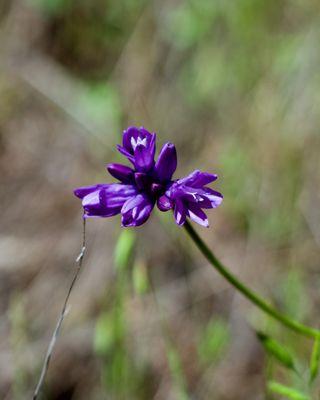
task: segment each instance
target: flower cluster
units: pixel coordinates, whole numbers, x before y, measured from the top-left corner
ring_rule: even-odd
[[[124,155],[132,164],[133,168],[120,164],[107,164],[107,169],[112,176],[117,179],[120,183],[100,184],[75,189],[74,194],[81,199],[85,217],[110,217],[120,213],[122,217],[122,227],[138,226],[147,221],[155,205],[162,211],[173,210],[176,223],[180,226],[184,224],[187,217],[203,226],[208,226],[208,219],[203,209],[215,208],[221,204],[223,196],[205,185],[217,180],[217,175],[196,170],[186,177],[176,180],[171,180],[177,166],[177,155],[175,147],[172,143],[164,144],[156,161],[154,160],[156,147],[156,134],[148,132],[145,128],[129,127],[123,134],[123,144],[117,146],[120,153]]]

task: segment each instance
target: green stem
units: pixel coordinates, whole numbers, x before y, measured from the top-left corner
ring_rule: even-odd
[[[318,330],[307,326],[299,322],[294,320],[278,311],[272,306],[235,277],[216,257],[213,253],[199,236],[192,226],[187,221],[184,225],[186,230],[198,248],[216,270],[232,285],[238,290],[248,299],[259,308],[270,316],[277,320],[288,328],[298,333],[308,337],[315,338],[319,337],[320,331]]]

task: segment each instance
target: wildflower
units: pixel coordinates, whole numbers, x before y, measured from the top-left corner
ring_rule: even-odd
[[[121,183],[99,184],[75,189],[74,194],[81,199],[85,217],[108,217],[118,214],[122,215],[122,226],[138,226],[147,221],[156,203],[160,211],[167,211],[173,209],[177,225],[183,225],[187,217],[204,226],[208,226],[208,220],[202,209],[216,208],[222,201],[222,194],[204,186],[218,179],[216,175],[211,174],[197,170],[186,177],[175,181],[171,179],[177,167],[177,155],[175,147],[172,143],[164,144],[155,163],[154,159],[156,147],[156,134],[149,132],[143,128],[129,127],[123,134],[123,144],[117,146],[120,153],[124,155],[132,163],[133,168],[120,164],[114,163],[107,165],[108,172]]]

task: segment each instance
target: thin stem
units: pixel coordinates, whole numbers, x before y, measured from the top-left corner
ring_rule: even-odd
[[[86,220],[87,219],[83,218],[83,234],[82,247],[81,251],[76,260],[77,266],[75,273],[70,285],[65,299],[63,305],[60,315],[50,341],[40,375],[37,385],[32,398],[33,400],[37,400],[39,394],[44,382],[46,374],[48,370],[52,353],[58,337],[63,321],[67,313],[67,307],[68,301],[81,269],[86,247]]]
[[[250,289],[230,272],[216,257],[200,237],[190,224],[187,221],[184,225],[186,230],[198,248],[216,270],[232,285],[238,290],[248,299],[259,308],[270,316],[277,320],[282,324],[288,328],[307,337],[316,338],[320,335],[320,331],[294,320],[278,311],[266,301],[253,291]]]

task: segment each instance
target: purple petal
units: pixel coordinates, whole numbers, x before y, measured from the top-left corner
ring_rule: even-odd
[[[122,206],[129,198],[137,193],[135,187],[130,185],[116,184],[105,184],[100,187],[96,190],[83,197],[82,204],[85,212],[85,216],[92,217],[109,217],[120,213]]]
[[[150,178],[146,173],[140,172],[135,172],[134,175],[135,182],[138,189],[141,190],[142,190],[149,186],[150,182]]]
[[[101,191],[97,190],[95,191],[90,193],[85,196],[84,197],[82,203],[84,209],[93,207],[97,207],[100,205],[99,192]]]
[[[185,222],[187,214],[187,210],[185,206],[182,201],[176,199],[174,211],[174,215],[176,222],[179,226],[182,226]]]
[[[165,193],[168,193],[170,198],[176,199],[178,198],[185,201],[199,204],[202,208],[215,208],[219,206],[222,202],[223,198],[222,194],[218,192],[206,187],[202,188],[195,188],[187,186],[181,185],[173,185],[171,189]]]
[[[174,204],[172,200],[170,200],[166,195],[162,195],[157,201],[157,205],[160,211],[166,212],[167,211],[173,208]]]
[[[119,145],[117,145],[117,148],[120,153],[126,157],[127,157],[128,160],[133,163],[134,166],[134,156],[130,153],[123,147]]]
[[[216,180],[219,177],[215,174],[211,174],[206,172],[202,172],[199,170],[195,170],[187,176],[183,178],[178,180],[178,183],[181,184],[192,187],[196,188],[200,188],[207,184],[208,184]]]
[[[207,187],[202,187],[188,186],[211,180],[212,180],[213,176],[204,175],[195,171],[191,177],[184,178],[175,182],[169,187],[165,193],[165,195],[171,202],[175,204],[174,213],[177,224],[182,225],[185,221],[187,215],[189,218],[203,226],[208,226],[208,220],[206,215],[202,210],[202,208],[206,209],[219,207],[224,197],[220,193]],[[158,205],[161,210],[162,204]],[[165,196],[163,202],[165,203]],[[165,209],[165,205],[162,207]],[[186,181],[188,185],[185,184]]]
[[[156,133],[152,133],[151,136],[149,146],[150,152],[153,153],[153,157],[154,157],[156,148]],[[143,130],[144,130],[144,128],[140,128]]]
[[[110,184],[100,190],[100,201],[103,206],[107,208],[112,207],[120,207],[120,209],[127,200],[133,196],[137,195],[137,190],[135,186],[131,185],[121,184],[113,183],[115,184]]]
[[[142,127],[139,128],[132,126],[123,132],[123,148],[128,152],[133,155],[135,150],[138,145],[141,145],[145,147],[150,148],[154,147],[155,143],[155,134],[148,131]]]
[[[123,146],[128,152],[133,153],[132,144],[131,138],[132,139],[137,140],[140,134],[140,132],[138,128],[133,126],[129,126],[126,131],[125,129],[123,132]]]
[[[172,176],[176,169],[177,165],[177,155],[175,146],[171,143],[166,143],[162,148],[159,155],[158,159],[155,165],[155,171],[158,178],[162,183],[166,181],[171,180]]]
[[[138,171],[148,171],[153,167],[154,161],[154,151],[152,151],[147,147],[143,145],[139,144],[140,145],[137,145],[134,151],[135,162],[135,166]]]
[[[198,194],[198,193],[200,189],[189,187],[179,184],[176,182],[166,191],[166,195],[170,198],[174,200],[178,199],[186,201],[193,202],[198,201],[200,198]]]
[[[81,199],[82,199],[87,195],[107,185],[103,184],[95,184],[97,185],[93,185],[76,188],[74,191],[74,194]]]
[[[147,129],[142,126],[139,129],[141,135],[143,135],[143,136],[148,138],[148,139],[152,138],[150,137],[156,134],[153,132],[154,133],[150,133]]]
[[[195,222],[205,227],[209,227],[209,224],[208,219],[206,215],[197,204],[193,203],[189,203],[191,204],[188,204],[188,209],[187,213],[190,218]]]
[[[161,192],[162,194],[163,189],[163,185],[159,183],[152,183],[150,187],[150,191],[152,194],[152,195],[157,197]]]
[[[84,211],[86,217],[108,217],[116,214],[117,212],[118,211],[113,208],[108,208],[101,204],[100,199],[100,194],[101,190],[97,190],[88,194],[83,198],[82,203],[82,204]]]
[[[122,182],[127,183],[131,183],[133,178],[133,170],[130,168],[126,166],[121,164],[112,163],[107,165],[107,169],[110,174],[114,177]]]
[[[139,226],[143,224],[149,217],[152,211],[154,204],[145,194],[139,194],[127,200],[124,204],[121,210],[122,218],[122,226],[128,227],[129,226]]]
[[[211,189],[212,188],[204,188],[203,191],[204,193],[199,195],[202,197],[202,198],[205,205],[202,205],[201,203],[201,207],[206,208],[216,208],[222,203],[223,199],[223,195],[220,193]],[[210,204],[210,206],[206,206],[209,204]]]
[[[156,135],[157,134],[148,132],[145,128],[130,127],[123,132],[123,146],[118,145],[117,147],[120,153],[126,156],[135,166],[139,171],[146,171],[152,168],[154,164],[155,145]]]

